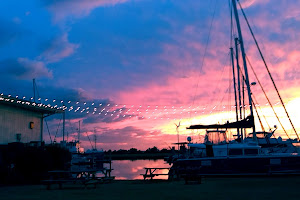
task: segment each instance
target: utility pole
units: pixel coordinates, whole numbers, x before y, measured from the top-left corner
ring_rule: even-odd
[[[79,123],[78,136],[78,143],[80,140],[80,121],[79,119]]]

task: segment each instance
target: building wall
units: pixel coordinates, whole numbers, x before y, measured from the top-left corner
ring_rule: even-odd
[[[17,134],[21,134],[20,137],[20,142],[27,143],[31,141],[42,141],[42,125],[43,121],[41,113],[35,112],[28,110],[20,108],[3,105],[0,104],[0,144],[5,144],[13,142],[17,142]],[[34,127],[30,127],[30,122],[33,122]]]

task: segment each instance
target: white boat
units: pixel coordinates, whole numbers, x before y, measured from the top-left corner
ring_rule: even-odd
[[[189,175],[195,176],[197,175],[228,176],[239,175],[237,176],[254,175],[283,175],[300,174],[300,156],[294,144],[299,142],[299,140],[283,140],[271,138],[275,130],[268,132],[263,131],[257,132],[254,121],[254,113],[255,105],[253,102],[248,75],[246,56],[243,42],[242,33],[240,27],[236,0],[232,0],[232,9],[235,16],[235,20],[238,32],[238,38],[235,38],[235,43],[236,55],[238,55],[239,49],[242,55],[244,71],[239,68],[238,61],[239,56],[236,56],[236,70],[234,65],[233,52],[233,48],[231,48],[231,58],[233,67],[233,71],[235,95],[236,121],[231,123],[206,125],[192,125],[186,129],[206,129],[206,134],[204,143],[189,143],[187,153],[182,157],[178,156],[173,162],[169,174],[171,178]],[[242,109],[246,106],[241,101],[240,89],[241,91],[241,81],[246,85],[250,112],[247,117],[243,119],[242,116],[246,116],[246,111]],[[226,132],[230,129],[235,129],[237,133],[235,140],[227,141]],[[244,78],[235,78],[235,70]],[[252,133],[246,137],[246,129],[252,129]],[[263,57],[252,31],[249,25],[251,32],[262,57]],[[273,82],[284,108],[285,108],[274,81]],[[247,22],[246,16],[241,8]],[[296,130],[294,129],[297,136]]]

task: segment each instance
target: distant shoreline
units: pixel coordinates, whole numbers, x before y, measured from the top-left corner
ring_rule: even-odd
[[[116,153],[105,153],[104,157],[106,158],[104,159],[119,160],[130,160],[147,159],[163,159],[172,155],[174,154],[170,153],[140,153],[132,154],[128,153],[124,154]]]

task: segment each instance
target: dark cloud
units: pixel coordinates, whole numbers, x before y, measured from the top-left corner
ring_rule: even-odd
[[[44,99],[48,98],[49,99],[53,99],[58,100],[55,102],[61,104],[66,104],[70,100],[73,106],[76,103],[74,102],[80,101],[81,103],[91,101],[88,94],[83,90],[79,88],[71,88],[54,86],[49,84],[46,85],[41,83],[37,82],[40,96],[41,97]],[[63,103],[60,103],[60,101],[63,101]]]
[[[136,117],[136,115],[128,115],[123,113],[128,109],[123,109],[121,114],[120,112],[120,109],[118,109],[111,111],[107,112],[105,111],[99,115],[99,111],[92,115],[88,116],[88,118],[84,119],[83,122],[87,124],[94,123],[98,123],[102,122],[107,123],[112,123],[124,121],[131,117]],[[101,110],[101,107],[98,109]]]
[[[295,31],[300,31],[300,20],[297,19],[293,17],[289,18],[288,18],[282,23],[281,28],[281,29],[285,31],[282,32],[287,32],[292,30]]]
[[[32,60],[27,59],[29,58],[18,58],[16,59],[7,59],[0,61],[0,67],[1,73],[11,76],[17,79],[28,79],[32,80],[34,78],[39,78],[43,77],[52,78],[52,73],[46,66],[43,62]]]
[[[288,41],[289,39],[288,34],[284,32],[282,33],[278,33],[272,32],[274,33],[270,33],[268,39],[269,37],[270,41],[284,43]]]
[[[23,36],[25,32],[16,24],[12,22],[7,21],[0,19],[0,46],[2,46],[6,44],[10,43]]]

